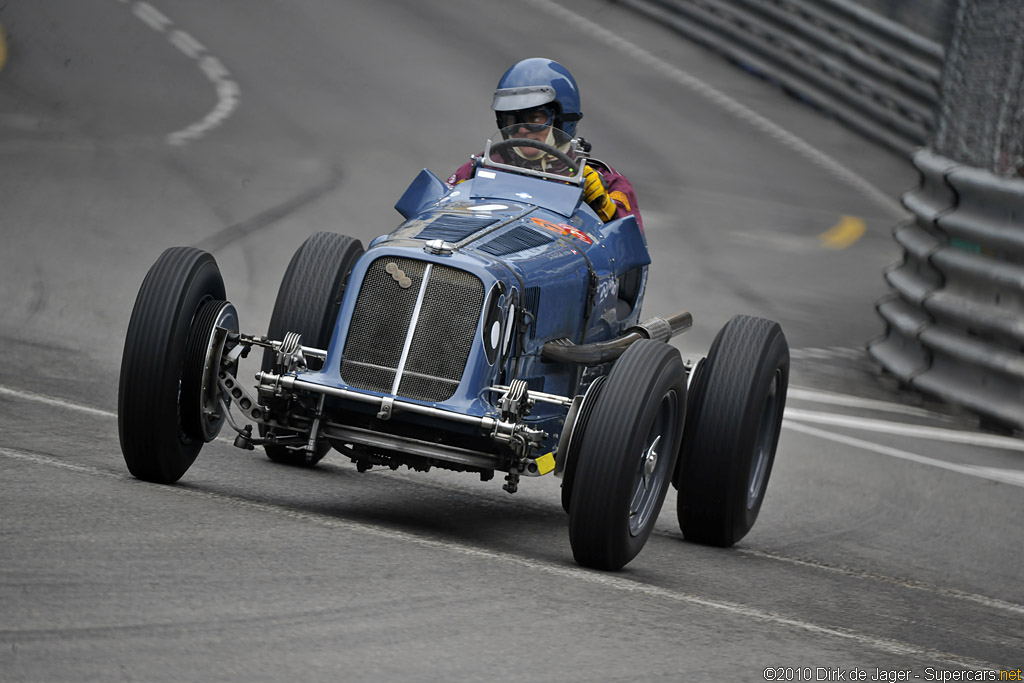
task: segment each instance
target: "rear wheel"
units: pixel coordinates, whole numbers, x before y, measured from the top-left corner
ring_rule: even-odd
[[[281,340],[287,332],[301,333],[303,345],[323,349],[329,345],[343,294],[350,274],[357,260],[363,253],[363,246],[358,240],[335,233],[319,232],[309,237],[294,254],[282,279],[268,329],[268,338]],[[278,444],[266,444],[264,448],[269,458],[274,461],[297,466],[312,466],[319,462],[331,448],[324,442],[310,459],[302,448],[291,448]],[[264,371],[272,370],[275,362],[275,352],[269,349],[264,352],[262,367]],[[275,435],[283,436],[292,433],[276,427]],[[269,431],[261,425],[260,433],[264,435]]]
[[[176,247],[165,251],[148,272],[138,294],[128,327],[122,359],[118,401],[118,423],[121,448],[128,470],[136,478],[159,483],[173,483],[180,479],[195,460],[203,444],[216,436],[224,417],[208,410],[218,391],[204,380],[211,334],[218,324],[237,330],[234,309],[226,302],[224,284],[217,264],[210,254],[194,248]]]
[[[774,462],[787,393],[790,362],[788,344],[779,323],[747,316],[735,316],[719,333],[692,386],[691,400],[682,447],[678,486],[677,513],[681,530],[686,540],[722,547],[732,546],[748,533],[758,517]]]
[[[685,371],[677,349],[661,342],[642,340],[632,344],[614,365],[597,399],[591,416],[584,428],[581,445],[576,460],[569,515],[570,541],[575,559],[584,566],[607,570],[619,570],[637,555],[649,537],[663,502],[673,472],[680,441],[686,402]]]

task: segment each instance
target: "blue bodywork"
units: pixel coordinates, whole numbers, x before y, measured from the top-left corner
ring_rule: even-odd
[[[450,399],[440,403],[417,403],[471,416],[496,416],[499,394],[488,389],[518,378],[526,380],[531,389],[571,397],[602,370],[590,371],[584,379],[580,366],[541,360],[543,343],[564,338],[578,344],[613,339],[638,322],[650,257],[644,237],[632,216],[604,224],[584,201],[577,185],[483,167],[471,179],[450,188],[427,169],[419,174],[395,206],[406,220],[389,234],[375,239],[352,271],[322,371],[302,373],[302,379],[322,385],[387,397],[385,393],[367,392],[348,385],[339,369],[361,285],[371,264],[381,257],[413,259],[466,271],[480,279],[486,293],[485,310],[495,296],[501,311],[502,337],[511,323],[514,331],[494,361],[489,360],[484,339],[487,310],[482,311],[461,383]],[[538,403],[526,422],[550,433],[545,447],[554,447],[566,410],[554,405]],[[432,254],[424,247],[432,240],[442,240],[457,247],[448,254]],[[628,300],[621,299],[620,285],[626,277],[631,284]],[[365,413],[370,409],[364,404],[344,407]]]

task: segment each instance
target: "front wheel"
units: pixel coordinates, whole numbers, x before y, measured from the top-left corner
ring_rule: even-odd
[[[268,335],[271,339],[281,340],[288,331],[300,334],[304,345],[325,350],[330,342],[341,301],[351,271],[364,251],[361,241],[335,233],[319,232],[309,237],[294,254],[283,277],[269,324]],[[310,458],[302,448],[291,448],[278,444],[268,444],[264,446],[267,456],[273,461],[301,467],[310,467],[318,463],[330,449],[329,443],[321,443]],[[269,372],[274,366],[275,352],[269,349],[264,352],[262,369]],[[278,437],[295,433],[281,428],[273,428]],[[260,424],[260,433],[265,435],[269,430]]]
[[[211,335],[218,324],[238,329],[233,309],[225,300],[225,288],[218,266],[210,254],[194,248],[177,247],[167,249],[150,269],[139,291],[129,324],[122,358],[118,400],[118,423],[121,448],[129,472],[138,479],[167,484],[178,481],[195,460],[203,444],[215,437],[223,418],[210,403],[217,391],[210,384],[206,367]]]
[[[585,427],[576,461],[569,515],[570,542],[576,562],[595,569],[619,570],[638,554],[650,536],[664,500],[674,468],[680,442],[686,403],[685,371],[677,349],[661,342],[643,339],[630,346],[614,365],[596,401],[593,412]]]
[[[779,324],[770,320],[736,315],[719,332],[691,387],[691,402],[680,457],[677,510],[680,527],[686,540],[721,547],[731,547],[748,533],[759,515],[774,461],[785,406],[790,364],[788,343]]]

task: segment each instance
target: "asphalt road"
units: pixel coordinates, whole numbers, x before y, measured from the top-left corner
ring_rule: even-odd
[[[0,83],[0,675],[6,681],[498,680],[509,681],[763,680],[766,667],[785,667],[777,681],[898,672],[938,681],[946,671],[1024,667],[1024,442],[981,432],[971,418],[899,390],[864,358],[863,344],[882,330],[872,304],[886,292],[881,270],[899,255],[889,231],[902,218],[896,198],[916,180],[907,161],[890,155],[748,75],[613,4],[594,0],[483,2],[268,0],[261,2],[10,0],[0,6],[7,47]],[[154,486],[130,478],[120,456],[114,410],[123,335],[142,276],[168,245],[197,245],[215,254],[245,330],[263,333],[285,265],[302,240],[317,229],[348,233],[366,242],[399,224],[393,203],[422,167],[444,176],[479,148],[493,128],[489,95],[502,71],[521,57],[547,55],[568,64],[583,88],[583,135],[636,185],[654,258],[645,312],[692,311],[696,327],[674,343],[687,355],[704,353],[717,329],[735,312],[779,319],[793,348],[793,388],[772,482],[757,526],[735,549],[712,549],[682,542],[671,495],[648,547],[624,571],[608,575],[573,565],[556,479],[525,481],[515,497],[463,473],[359,472],[335,453],[312,471],[289,469],[220,441],[210,444],[178,486]]]

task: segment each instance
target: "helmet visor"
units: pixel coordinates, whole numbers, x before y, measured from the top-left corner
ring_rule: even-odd
[[[498,129],[523,127],[530,132],[538,132],[553,125],[555,116],[554,108],[545,106],[523,110],[513,111],[499,111],[496,115]]]
[[[555,89],[547,84],[506,88],[500,88],[495,91],[492,106],[493,111],[513,111],[531,108],[554,102],[557,97]]]

